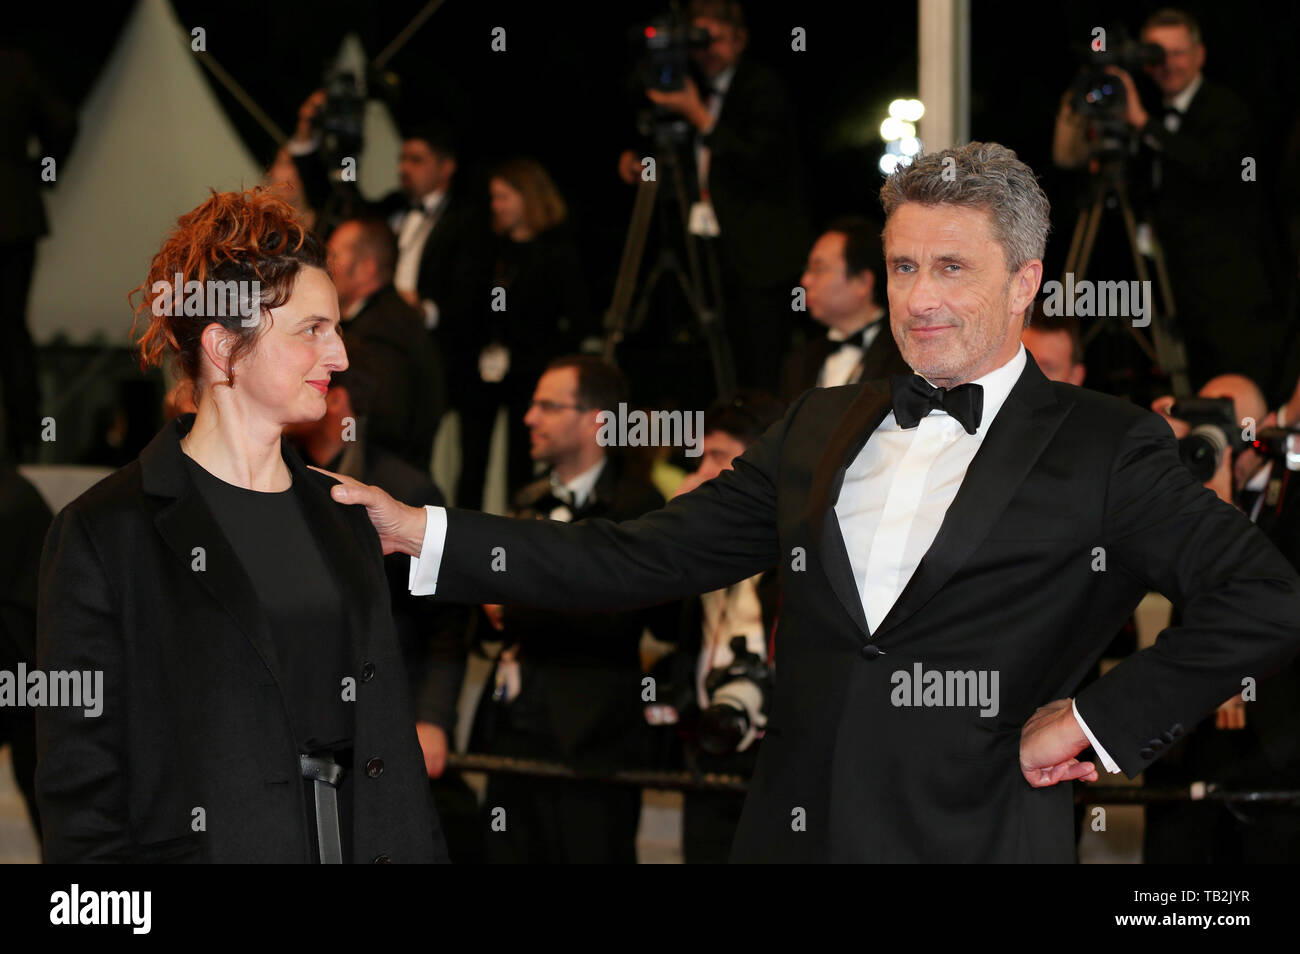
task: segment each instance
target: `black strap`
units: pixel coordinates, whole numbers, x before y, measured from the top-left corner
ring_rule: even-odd
[[[330,755],[320,756],[300,755],[300,769],[302,777],[313,782],[316,810],[316,824],[321,864],[342,864],[342,851],[336,790],[342,779],[345,770]]]

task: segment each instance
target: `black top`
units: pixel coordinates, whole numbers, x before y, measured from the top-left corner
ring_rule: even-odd
[[[227,483],[211,474],[189,456],[183,455],[196,486],[224,532],[255,589],[261,609],[268,619],[278,662],[280,684],[300,754],[332,753],[347,770],[339,795],[340,826],[346,861],[350,853],[350,790],[353,702],[345,700],[344,678],[352,674],[344,608],[336,584],[303,513],[297,485],[280,492],[254,491]],[[314,797],[306,780],[313,858],[319,860],[315,834]]]

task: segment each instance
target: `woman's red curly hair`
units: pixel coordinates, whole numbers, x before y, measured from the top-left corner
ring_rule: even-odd
[[[149,325],[137,343],[142,369],[161,364],[170,356],[179,362],[181,374],[198,383],[201,364],[201,334],[213,322],[238,336],[227,360],[225,384],[234,386],[233,367],[239,357],[250,350],[270,320],[266,310],[282,306],[291,295],[298,274],[303,267],[325,268],[325,252],[319,240],[298,220],[292,206],[261,186],[242,192],[213,193],[201,205],[181,217],[152,261],[147,279],[128,294],[135,316],[131,331],[132,338],[143,312],[148,315]],[[260,304],[267,319],[245,327],[239,314],[192,316],[170,313],[154,314],[152,290],[161,281],[171,288],[178,273],[182,283],[197,281],[206,288],[206,281],[259,281]],[[139,305],[133,304],[137,292],[143,297]]]

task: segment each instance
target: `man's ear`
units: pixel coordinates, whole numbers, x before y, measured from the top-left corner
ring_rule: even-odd
[[[1023,315],[1032,304],[1040,286],[1044,264],[1038,259],[1033,259],[1023,265],[1012,279],[1010,309],[1012,314]]]

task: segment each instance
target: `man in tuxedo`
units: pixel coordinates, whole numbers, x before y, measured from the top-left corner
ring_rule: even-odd
[[[637,765],[646,731],[642,714],[640,644],[645,627],[659,628],[644,611],[587,612],[571,607],[547,609],[507,601],[484,608],[504,644],[476,713],[471,749],[495,755],[561,761],[573,767],[608,771]],[[554,359],[538,379],[525,420],[530,433],[532,459],[548,464],[548,473],[518,491],[512,513],[519,517],[566,523],[586,519],[629,520],[662,506],[665,500],[646,477],[636,473],[616,450],[601,444],[600,413],[627,401],[628,382],[617,368],[594,356],[571,356]],[[508,774],[490,775],[485,800],[485,859],[498,863],[634,863],[642,797],[638,788],[568,779],[527,778]],[[505,809],[506,830],[491,825],[496,809]]]
[[[423,329],[419,315],[402,297],[392,284],[397,250],[392,235],[381,220],[351,220],[340,223],[328,240],[328,269],[339,296],[345,343],[350,348],[357,343],[368,348],[378,369],[376,376],[377,391],[370,416],[368,440],[373,444],[385,448],[425,475],[429,470],[435,435],[447,401],[443,364],[436,344]]]
[[[779,562],[783,600],[774,653],[780,664],[767,730],[731,857],[740,861],[1073,861],[1072,780],[1097,780],[1096,766],[1077,757],[1091,744],[1107,770],[1135,776],[1252,675],[1272,673],[1300,651],[1300,580],[1273,546],[1235,510],[1197,483],[1180,461],[1169,428],[1159,416],[1115,398],[1047,380],[1018,340],[1040,282],[1049,204],[1032,171],[1003,146],[976,142],[920,158],[891,175],[882,189],[891,330],[914,375],[804,392],[781,420],[719,476],[635,522],[530,523],[457,510],[411,509],[354,482],[332,491],[337,502],[365,504],[385,548],[412,554],[411,590],[454,602],[499,600],[596,608],[637,606],[726,586]],[[1182,608],[1182,623],[1071,698],[1128,613],[1153,588]]]
[[[698,78],[687,77],[682,91],[647,90],[647,96],[659,107],[682,116],[690,126],[697,206],[710,209],[717,228],[698,231],[716,239],[725,322],[734,355],[737,384],[776,392],[784,348],[789,338],[790,295],[809,236],[797,134],[789,94],[777,74],[745,53],[748,37],[743,10],[737,0],[691,0],[686,13],[692,26],[709,32],[709,46],[692,52]],[[620,172],[627,183],[640,179],[640,156],[628,151],[621,156]]]
[[[883,255],[878,226],[865,218],[851,217],[835,221],[814,243],[801,281],[809,314],[828,329],[826,337],[811,341],[788,356],[783,367],[780,399],[788,404],[809,388],[837,386],[909,372],[892,336],[884,308],[875,300],[883,270]]]

